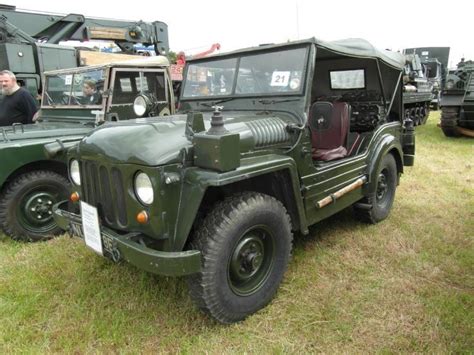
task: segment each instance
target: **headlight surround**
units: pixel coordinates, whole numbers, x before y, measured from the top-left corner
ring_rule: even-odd
[[[138,95],[135,99],[133,104],[133,108],[136,115],[140,117],[142,117],[147,114],[148,114],[151,108],[152,104],[150,100],[147,96],[143,95]]]
[[[70,163],[70,176],[72,181],[75,185],[80,186],[81,184],[80,172],[79,163],[77,160],[73,159]]]
[[[154,195],[153,186],[149,177],[146,173],[142,172],[137,172],[135,176],[134,183],[134,187],[135,193],[140,202],[145,205],[149,205],[153,203],[154,199]]]

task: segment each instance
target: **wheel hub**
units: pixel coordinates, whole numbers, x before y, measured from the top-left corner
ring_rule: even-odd
[[[44,192],[39,192],[28,197],[25,203],[24,208],[24,215],[28,221],[36,224],[40,223],[41,224],[49,222],[52,218],[52,208],[54,201],[53,197],[51,194]]]
[[[257,272],[262,264],[264,254],[263,246],[261,242],[258,238],[252,237],[248,237],[241,240],[237,246],[233,254],[232,259],[232,270],[235,274],[239,280],[246,280]]]
[[[382,173],[380,173],[378,179],[376,196],[377,200],[382,200],[384,197],[387,191],[388,187],[387,180],[385,175],[382,171]]]
[[[255,228],[246,232],[240,239],[232,252],[229,264],[228,275],[231,287],[235,293],[242,295],[247,295],[251,294],[257,290],[267,277],[273,263],[274,253],[273,236],[264,228]]]

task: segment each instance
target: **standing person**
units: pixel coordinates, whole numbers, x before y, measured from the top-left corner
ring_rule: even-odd
[[[0,71],[0,83],[3,96],[2,100],[0,102],[0,126],[9,126],[15,123],[21,123],[25,124],[32,123],[33,117],[37,110],[36,102],[32,95],[25,89],[20,87],[17,83],[14,73],[8,70]]]

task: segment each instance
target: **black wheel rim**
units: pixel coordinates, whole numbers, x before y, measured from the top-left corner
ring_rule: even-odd
[[[228,278],[230,286],[233,292],[242,296],[247,296],[257,292],[267,279],[270,273],[274,261],[275,253],[274,236],[266,226],[257,226],[246,231],[237,242],[231,254],[228,267]]]
[[[24,229],[29,232],[38,233],[48,233],[55,229],[56,225],[52,215],[52,207],[59,199],[58,187],[48,186],[41,186],[27,192],[21,197],[17,209],[17,213],[18,221],[22,227]]]

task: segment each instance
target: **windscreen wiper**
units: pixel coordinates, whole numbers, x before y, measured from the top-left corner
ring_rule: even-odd
[[[299,101],[301,99],[285,99],[275,100],[276,99],[271,100],[265,99],[261,99],[256,102],[258,102],[265,105],[270,104],[280,103],[287,102]]]
[[[226,98],[221,100],[215,101],[210,102],[212,103],[201,102],[199,103],[200,105],[212,108],[212,107],[220,104],[226,102],[236,99],[235,97],[229,97],[231,98]]]

